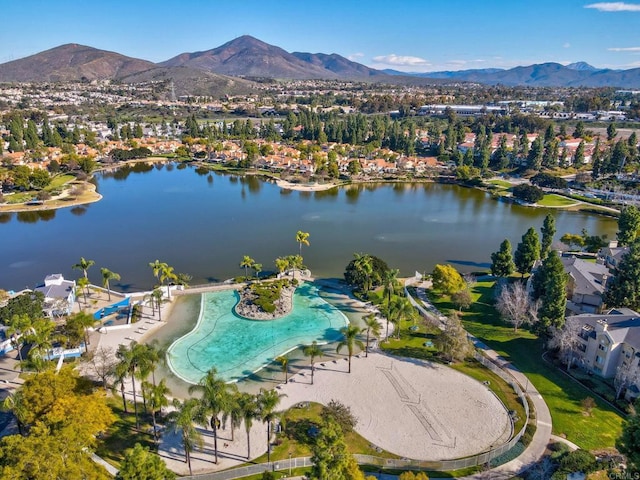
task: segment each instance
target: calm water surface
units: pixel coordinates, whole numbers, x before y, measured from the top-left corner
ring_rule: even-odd
[[[100,266],[121,274],[122,279],[110,286],[126,291],[151,288],[155,281],[148,263],[158,259],[193,277],[192,285],[221,280],[244,274],[239,264],[245,254],[263,264],[263,271],[273,270],[275,257],[298,253],[295,232],[302,230],[310,233],[310,246],[302,248],[305,263],[316,276],[340,276],[356,251],[378,255],[407,276],[417,271],[430,271],[436,263],[451,263],[463,271],[489,267],[491,254],[505,237],[515,246],[529,226],[539,229],[546,214],[550,211],[556,216],[557,238],[567,232],[578,233],[584,228],[592,234],[607,234],[614,239],[617,226],[614,219],[577,213],[527,208],[496,201],[483,192],[450,185],[428,184],[389,184],[336,189],[326,192],[302,192],[282,190],[272,183],[220,174],[199,174],[191,167],[181,169],[167,165],[142,173],[97,174],[98,188],[104,199],[91,205],[48,212],[0,215],[0,288],[15,290],[36,285],[49,273],[61,273],[72,279],[82,274],[70,268],[82,256],[97,262],[88,275],[94,283],[100,283]]]

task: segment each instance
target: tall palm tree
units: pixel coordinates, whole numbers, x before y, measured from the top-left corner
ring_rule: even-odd
[[[321,349],[318,345],[316,341],[313,341],[311,345],[303,346],[303,353],[305,356],[310,358],[311,374],[311,383],[313,386],[314,379],[314,375],[315,365],[314,367],[316,357],[320,357],[323,355],[323,351]]]
[[[121,359],[115,366],[114,369],[114,388],[115,390],[115,385],[119,385],[123,403],[123,411],[128,414],[127,404],[125,394],[125,381],[129,374],[129,364]]]
[[[286,355],[284,356],[277,356],[275,360],[281,364],[281,366],[282,370],[285,375],[285,379],[284,383],[287,384],[288,382],[288,375],[289,359]]]
[[[254,419],[259,418],[259,408],[257,396],[244,392],[238,396],[237,402],[240,407],[247,437],[247,459],[250,459],[250,433]]]
[[[139,428],[139,422],[137,406],[136,381],[136,377],[138,376],[138,369],[143,359],[145,347],[133,340],[129,346],[120,344],[115,354],[119,361],[117,369],[126,370],[132,381],[133,403],[136,422],[136,428]]]
[[[220,422],[219,415],[228,410],[232,401],[232,396],[237,390],[236,384],[226,384],[223,379],[217,376],[217,369],[211,368],[198,384],[189,386],[189,393],[200,392],[202,396],[198,402],[199,418],[210,416],[210,424],[213,431],[214,441],[214,453],[215,459],[214,463],[218,464],[217,436],[217,432]]]
[[[25,343],[27,332],[33,328],[33,321],[26,313],[21,315],[14,315],[13,318],[9,319],[6,335],[11,339],[11,344],[17,351],[20,364],[23,362],[22,351],[23,344]]]
[[[241,269],[243,266],[245,270],[245,280],[249,280],[248,272],[248,268],[252,268],[256,261],[249,256],[245,254],[240,264]]]
[[[301,257],[302,246],[303,244],[307,246],[311,245],[310,244],[309,239],[308,241],[310,235],[308,232],[298,231],[296,234],[296,242],[299,243],[299,254]]]
[[[365,347],[364,343],[356,337],[361,333],[361,329],[353,325],[349,325],[344,327],[340,331],[343,336],[343,340],[339,343],[336,349],[337,354],[338,352],[339,354],[343,347],[346,347],[348,351],[348,373],[352,372],[351,371],[351,359],[353,355],[355,346],[359,347],[360,349],[364,349]]]
[[[155,300],[155,304],[158,310],[159,320],[160,321],[162,321],[161,314],[161,308],[163,293],[161,289],[160,288],[156,288],[152,291],[151,295],[154,300]],[[155,313],[155,306],[154,308],[154,315]]]
[[[408,319],[415,318],[416,312],[412,305],[406,297],[397,297],[391,306],[391,320],[394,324],[396,329],[396,338],[400,338],[400,332],[401,322]]]
[[[167,264],[156,259],[155,261],[148,264],[149,266],[152,270],[153,274],[156,278],[159,284],[160,282],[160,276],[163,269]]]
[[[76,285],[79,291],[82,292],[82,296],[84,297],[84,304],[85,308],[89,306],[89,302],[87,299],[87,292],[89,288],[90,283],[88,278],[86,277],[81,277],[76,281]],[[80,305],[80,302],[78,302],[78,305]],[[76,293],[76,297],[78,296]]]
[[[108,291],[108,297],[109,301],[111,300],[110,293],[110,280],[120,280],[121,278],[119,274],[111,271],[105,267],[101,268],[101,273],[103,281],[103,285]]]
[[[25,341],[31,345],[28,356],[30,364],[39,371],[45,368],[47,355],[49,351],[53,348],[53,336],[56,326],[54,321],[44,318],[33,320],[32,327],[25,331]]]
[[[267,424],[267,440],[268,444],[267,457],[267,461],[270,462],[271,444],[271,424],[279,415],[276,409],[280,402],[281,396],[276,390],[267,390],[261,388],[257,398],[259,415],[263,422]]]
[[[243,413],[241,405],[239,402],[240,397],[242,394],[238,391],[233,394],[227,410],[228,411],[223,412],[222,420],[222,424],[226,425],[227,420],[229,420],[231,432],[231,440],[233,443],[235,436],[235,429],[239,428],[242,422],[243,417]]]
[[[197,412],[199,404],[197,399],[188,399],[181,403],[178,399],[174,399],[173,404],[175,410],[169,414],[169,420],[173,427],[175,432],[181,434],[183,446],[185,450],[185,462],[188,463],[190,475],[192,475],[191,458],[191,452],[197,447],[202,448],[203,444],[202,434],[194,427],[194,423],[197,416]]]
[[[381,326],[376,317],[374,313],[368,315],[363,318],[365,326],[366,334],[367,334],[366,341],[365,357],[368,357],[368,353],[370,341],[370,337],[379,338],[381,333]]]
[[[166,380],[162,379],[159,384],[155,385],[143,382],[145,389],[148,390],[148,401],[152,416],[154,440],[157,445],[158,439],[156,418],[156,414],[169,404],[168,396],[171,392],[166,384]]]
[[[176,273],[174,272],[174,268],[170,266],[165,263],[163,266],[160,277],[160,280],[162,283],[167,282],[167,295],[168,299],[171,299],[170,288],[170,283],[173,281],[177,281],[178,277]]]
[[[89,339],[87,333],[87,329],[93,326],[96,321],[92,315],[82,311],[69,316],[66,321],[69,322],[71,318],[73,322],[77,322],[77,324],[82,326],[84,335],[85,351],[88,351]]]
[[[84,278],[88,278],[88,269],[95,264],[95,261],[91,260],[87,260],[83,257],[82,256],[79,262],[79,263],[73,265],[72,268],[74,269],[78,269],[83,271]]]
[[[387,305],[390,305],[392,298],[395,293],[396,289],[398,285],[398,281],[399,269],[389,269],[384,272],[383,277],[383,294],[387,301]]]

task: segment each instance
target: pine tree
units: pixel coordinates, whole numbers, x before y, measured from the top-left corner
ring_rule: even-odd
[[[616,268],[614,277],[609,284],[604,296],[604,300],[607,306],[612,307],[627,307],[636,310],[640,309],[640,241],[635,241],[630,247],[629,252],[623,256],[617,268]]]
[[[531,226],[523,236],[522,240],[518,245],[514,255],[514,261],[517,271],[523,276],[530,271],[535,261],[539,259],[540,249],[540,243],[538,235],[534,228]]]
[[[565,319],[567,274],[565,273],[563,264],[558,255],[555,251],[551,251],[543,263],[541,270],[543,276],[542,280],[543,290],[541,297],[541,305],[539,311],[539,317],[541,326],[546,328],[553,326],[560,329],[564,324]]]
[[[578,146],[575,152],[573,159],[573,165],[577,168],[578,168],[584,164],[584,150],[585,148],[584,141],[581,141]]]
[[[624,246],[632,244],[638,236],[640,232],[640,210],[635,206],[631,205],[622,209],[618,221],[618,229],[617,238],[620,246]]]
[[[547,256],[553,242],[553,238],[556,232],[555,219],[550,213],[545,218],[541,232],[542,236],[541,243],[540,259],[545,259]]]
[[[501,243],[499,251],[492,253],[491,256],[492,263],[491,268],[491,272],[494,276],[503,277],[509,276],[515,269],[515,267],[512,256],[512,248],[508,239],[506,239]]]

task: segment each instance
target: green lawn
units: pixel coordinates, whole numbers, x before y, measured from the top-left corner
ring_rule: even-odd
[[[530,332],[522,330],[516,333],[499,319],[492,305],[493,293],[493,282],[478,282],[473,290],[474,303],[468,312],[464,312],[463,322],[467,331],[479,338],[508,360],[512,361],[529,379],[542,395],[550,409],[553,421],[553,432],[558,435],[564,435],[571,441],[586,449],[613,447],[621,431],[622,417],[610,407],[597,400],[597,406],[590,417],[583,415],[580,401],[594,394],[569,378],[560,371],[542,360],[543,341]],[[454,307],[447,297],[430,296],[433,302],[443,313],[450,310]]]
[[[579,203],[576,200],[559,195],[555,194],[546,194],[543,199],[536,203],[540,206],[555,207],[563,207],[573,205]]]
[[[507,181],[494,179],[495,180],[490,180],[486,182],[487,184],[492,185],[499,187],[501,187],[507,189],[512,187],[512,184]]]
[[[59,175],[52,178],[51,182],[47,188],[47,190],[54,190],[59,188],[67,183],[75,180],[76,178],[75,176],[68,174]]]

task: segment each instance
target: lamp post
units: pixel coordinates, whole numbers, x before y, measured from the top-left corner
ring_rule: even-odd
[[[291,461],[292,453],[290,450],[288,454],[289,458],[289,477],[293,476],[292,475],[292,468]]]

